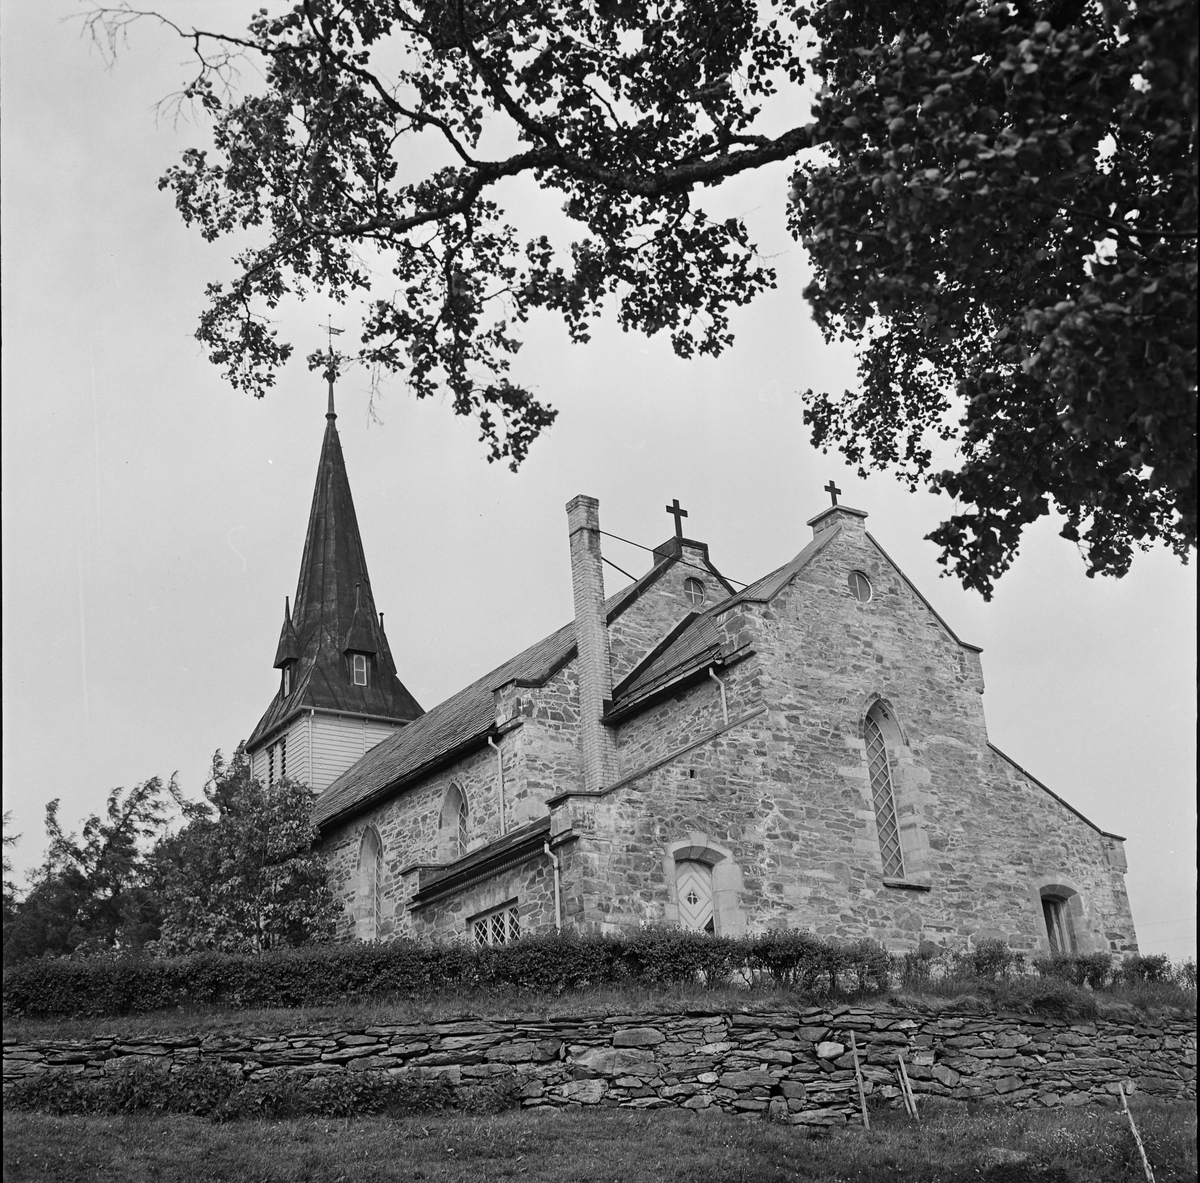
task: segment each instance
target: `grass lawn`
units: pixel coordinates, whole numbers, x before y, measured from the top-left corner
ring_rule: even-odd
[[[1001,995],[990,999],[977,982],[946,981],[919,993],[898,992],[867,998],[816,998],[783,989],[680,985],[653,987],[630,985],[581,989],[560,995],[515,988],[459,989],[418,998],[392,997],[311,1007],[234,1010],[226,1007],[199,1006],[114,1017],[40,1018],[5,1016],[5,1035],[20,1041],[46,1039],[88,1039],[112,1032],[130,1041],[148,1035],[261,1033],[329,1026],[345,1029],[397,1023],[431,1023],[466,1017],[485,1019],[514,1019],[534,1015],[552,1017],[615,1013],[638,1015],[676,1013],[686,1008],[732,1013],[746,1008],[788,1010],[799,1006],[879,1003],[911,1007],[920,1011],[943,1009],[989,1012],[994,1005],[1020,1011],[1030,1009],[1027,996],[1045,988],[1039,978],[1013,983],[983,984]],[[1057,1012],[1065,1016],[1094,1017],[1097,1013],[1129,1021],[1140,1014],[1154,1020],[1157,1012],[1196,1014],[1196,992],[1175,987],[1149,985],[1095,995],[1079,988],[1070,997],[1080,1005]]]
[[[710,1113],[631,1112],[608,1109],[514,1112],[497,1116],[343,1120],[318,1119],[214,1125],[198,1119],[137,1116],[70,1118],[21,1113],[5,1115],[4,1183],[224,1183],[373,1183],[384,1180],[466,1183],[514,1179],[531,1183],[754,1183],[862,1183],[898,1180],[931,1183],[1132,1183],[1145,1179],[1125,1118],[1117,1110],[1089,1108],[1065,1111],[988,1109],[930,1114],[917,1126],[898,1113],[876,1115],[869,1135],[856,1127],[809,1137],[798,1128]],[[1196,1179],[1196,1106],[1138,1102],[1135,1113],[1159,1183]],[[1000,1162],[993,1148],[1028,1152],[1028,1162]]]

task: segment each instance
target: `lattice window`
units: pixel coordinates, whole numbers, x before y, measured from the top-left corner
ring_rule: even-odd
[[[458,853],[460,857],[465,854],[469,845],[469,818],[466,797],[461,797],[457,815],[457,835]]]
[[[513,902],[480,917],[474,918],[471,922],[471,929],[476,946],[495,945],[505,945],[520,938],[520,925],[517,905]]]
[[[895,806],[891,772],[884,736],[873,712],[866,717],[865,736],[871,786],[884,873],[888,877],[900,878],[904,876],[903,862]]]

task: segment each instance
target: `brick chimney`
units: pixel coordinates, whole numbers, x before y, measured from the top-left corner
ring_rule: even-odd
[[[617,779],[617,765],[614,738],[602,721],[605,705],[611,698],[611,672],[608,630],[605,617],[598,502],[595,498],[578,494],[567,505],[575,618],[575,635],[578,654],[581,746],[585,790],[595,791]]]

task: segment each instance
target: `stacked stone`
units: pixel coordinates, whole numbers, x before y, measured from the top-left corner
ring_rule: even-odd
[[[1195,1098],[1196,1038],[1194,1022],[1176,1016],[1157,1020],[1076,1022],[1018,1014],[920,1014],[897,1008],[838,1007],[779,1011],[692,1011],[649,1015],[585,1015],[548,1019],[478,1020],[287,1032],[269,1037],[218,1035],[127,1040],[115,1035],[81,1041],[4,1042],[4,1085],[48,1071],[95,1078],[142,1064],[176,1070],[198,1063],[223,1064],[247,1081],[284,1073],[318,1081],[335,1073],[362,1072],[382,1079],[443,1080],[456,1090],[501,1082],[528,1108],[594,1105],[639,1109],[678,1107],[696,1111],[717,1110],[808,1125],[839,1124],[856,1114],[857,1096],[850,1037],[854,1033],[866,1093],[878,1103],[900,1106],[896,1059],[903,1053],[913,1090],[929,1105],[968,1102],[1049,1107],[1111,1101],[1120,1085],[1166,1098]]]

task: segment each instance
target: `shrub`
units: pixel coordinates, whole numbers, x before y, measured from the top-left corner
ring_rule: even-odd
[[[1119,979],[1124,985],[1168,983],[1172,977],[1172,969],[1169,957],[1164,954],[1144,955],[1136,954],[1124,960],[1119,969]]]
[[[837,946],[804,931],[779,929],[748,938],[746,952],[746,963],[754,982],[761,983],[765,975],[777,987],[797,989],[816,996],[834,992],[837,988],[841,951]]]
[[[1194,959],[1188,958],[1179,963],[1175,968],[1174,974],[1176,982],[1182,989],[1195,991],[1197,987],[1197,967]]]
[[[886,991],[889,987],[894,966],[894,958],[876,941],[863,939],[844,946],[841,951],[841,961],[844,972],[855,979],[857,993],[874,993]]]
[[[1081,987],[1086,985],[1094,990],[1102,990],[1108,985],[1113,975],[1111,956],[1105,953],[1073,956],[1058,954],[1048,958],[1034,959],[1034,968],[1041,977],[1061,980]]]
[[[967,975],[987,980],[1003,979],[1023,966],[1023,956],[1010,949],[1004,941],[997,939],[984,939],[977,942],[974,947],[960,954],[960,971],[965,971]]]

